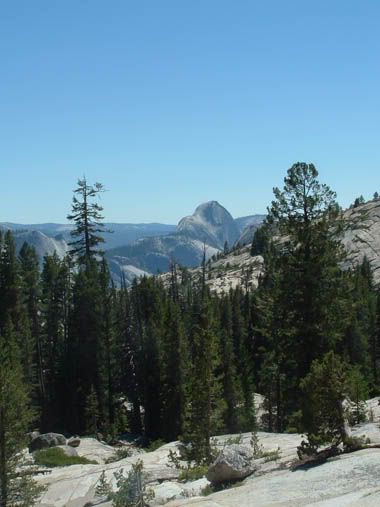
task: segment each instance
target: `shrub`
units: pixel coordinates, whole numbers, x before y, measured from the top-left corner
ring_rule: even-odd
[[[251,448],[252,447],[254,458],[256,459],[261,457],[263,451],[263,447],[259,442],[258,436],[256,431],[253,431],[251,435],[250,444]]]
[[[194,481],[199,479],[205,476],[207,472],[208,468],[208,466],[189,466],[187,467],[182,469],[179,475],[178,480],[182,482]]]
[[[106,497],[108,500],[112,491],[111,487],[107,480],[106,481],[105,471],[103,470],[96,487],[95,491],[95,495],[99,497]]]
[[[281,454],[280,447],[276,448],[278,449],[266,451],[262,451],[261,459],[262,457],[264,460],[264,462],[277,461],[279,458],[280,460]]]
[[[225,441],[224,445],[227,446],[227,445],[240,444],[242,443],[242,435],[241,433],[238,435],[230,437]]]
[[[106,459],[105,463],[107,464],[119,461],[121,460],[132,456],[132,450],[128,447],[122,447],[117,449],[113,455]]]
[[[308,374],[301,382],[301,387],[305,395],[303,415],[304,423],[309,443],[315,449],[323,445],[337,446],[345,441],[348,437],[345,425],[345,418],[344,401],[350,394],[350,384],[358,385],[359,371],[354,372],[342,358],[330,351],[323,358],[314,360]],[[353,373],[356,378],[351,381]]]
[[[152,452],[156,450],[166,444],[166,443],[168,443],[161,439],[158,439],[150,442],[149,443],[145,449],[148,452]]]
[[[263,446],[259,442],[258,436],[256,431],[253,431],[251,435],[250,444],[253,451],[253,455],[254,459],[258,459],[263,458],[264,462],[275,461],[279,459],[281,455],[280,447],[274,450],[264,450]]]
[[[139,461],[135,464],[134,464],[126,477],[123,474],[123,470],[114,473],[118,489],[116,492],[111,492],[109,497],[112,501],[112,507],[146,507],[148,501],[154,497],[154,492],[151,490],[146,488],[144,481],[143,468],[143,461]]]

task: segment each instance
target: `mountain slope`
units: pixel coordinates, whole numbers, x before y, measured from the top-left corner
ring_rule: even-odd
[[[265,215],[255,215],[234,219],[226,209],[214,200],[196,207],[194,214],[179,221],[178,227],[161,224],[105,224],[110,228],[115,230],[114,234],[106,234],[106,246],[116,245],[106,252],[113,277],[118,281],[123,274],[129,282],[136,276],[167,271],[172,259],[184,266],[195,267],[201,264],[205,245],[207,259],[223,250],[225,240],[231,245],[238,239],[241,245],[249,245],[254,232],[263,219]],[[380,200],[372,200],[360,206],[346,210],[344,216],[346,225],[342,241],[348,253],[345,263],[346,267],[355,266],[367,257],[373,270],[375,283],[380,285]],[[11,229],[15,235],[17,251],[25,241],[34,246],[41,260],[45,254],[51,255],[55,250],[61,258],[67,251],[72,225],[51,223],[26,225],[9,223],[0,223],[0,230]],[[259,273],[258,262],[249,257],[249,249],[247,248],[219,260],[211,275],[210,284],[218,291],[243,282],[237,263],[241,262],[243,268],[252,270],[251,283],[255,284]]]
[[[375,284],[380,284],[380,200],[376,199],[368,202],[360,206],[346,210],[344,214],[346,225],[343,238],[343,243],[348,253],[348,258],[346,262],[346,266],[354,266],[362,262],[365,256],[370,263],[373,273]]]
[[[347,256],[343,267],[347,268],[354,267],[361,263],[366,256],[371,265],[375,284],[380,286],[380,200],[373,200],[355,208],[348,209],[344,213],[345,228],[342,238],[342,242],[347,252]],[[263,268],[263,260],[261,256],[251,257],[250,252],[250,246],[251,238],[244,243],[240,238],[241,247],[211,262],[207,267],[207,284],[211,290],[218,293],[227,292],[238,285],[253,288],[257,286],[258,280]],[[200,267],[189,270],[189,275],[195,279],[199,279],[201,272]],[[246,228],[242,236],[252,234],[257,227],[251,225]],[[163,274],[164,283],[168,281],[168,277]]]
[[[123,270],[123,266],[134,266],[149,273],[154,274],[168,271],[171,261],[174,260],[184,266],[193,267],[199,265],[202,261],[204,245],[202,241],[179,234],[166,235],[166,236],[150,238],[144,238],[124,247],[113,249],[106,252],[106,256],[110,263],[111,269],[114,275]],[[210,246],[206,246],[206,259],[219,252],[219,250]]]
[[[217,249],[223,249],[225,242],[232,246],[238,238],[240,233],[239,229],[234,219],[228,211],[216,201],[209,201],[198,206],[192,215],[183,218],[179,223],[177,227],[177,232],[183,235],[197,239]]]
[[[242,286],[245,289],[253,289],[257,287],[259,278],[263,269],[263,258],[259,256],[252,257],[250,253],[250,246],[245,246],[220,257],[212,259],[207,263],[206,270],[206,284],[211,291],[219,294],[223,293],[227,294],[230,289],[234,289],[238,286]],[[194,281],[200,280],[202,272],[202,268],[198,266],[187,271],[187,275]],[[171,281],[171,273],[166,273],[160,276],[164,284],[169,285]],[[178,284],[181,284],[181,270],[177,270]]]
[[[253,227],[258,228],[264,220],[266,216],[267,215],[261,214],[255,214],[257,215],[252,215],[241,217],[235,219],[235,222],[239,230],[240,234],[241,234],[248,228]]]
[[[256,215],[241,217],[235,220],[227,210],[216,201],[209,201],[198,206],[192,215],[181,219],[177,226],[154,223],[150,224],[122,224],[108,223],[104,225],[114,233],[104,233],[105,243],[103,247],[106,251],[111,273],[115,281],[120,281],[122,276],[129,283],[136,277],[146,274],[154,274],[167,271],[173,259],[180,264],[187,267],[195,267],[200,265],[205,248],[207,259],[222,251],[226,241],[231,247],[240,236],[245,227],[256,227],[262,220],[263,215]],[[69,249],[68,243],[71,239],[72,224],[57,224],[53,223],[37,224],[28,224],[2,223],[0,228],[11,229],[15,234],[18,251],[25,240],[35,247],[41,260],[45,254],[52,254],[55,250],[61,258]]]
[[[202,260],[204,248],[208,259],[223,250],[225,242],[232,246],[240,235],[240,231],[235,221],[229,212],[216,201],[209,201],[198,206],[192,215],[181,219],[175,233],[161,236],[140,239],[128,245],[107,251],[107,257],[112,263],[112,272],[114,277],[123,270],[125,266],[133,266],[153,274],[167,271],[173,259],[182,266],[191,267],[199,266]],[[243,218],[250,220],[255,220],[255,216]]]
[[[40,264],[42,264],[44,255],[52,255],[55,251],[61,259],[64,257],[68,250],[68,245],[62,236],[58,236],[54,238],[48,236],[37,230],[31,231],[24,231],[21,230],[12,232],[16,243],[16,251],[20,250],[24,242],[26,242],[35,248],[40,260]]]
[[[107,232],[103,234],[105,241],[103,248],[106,249],[114,248],[125,245],[143,237],[154,236],[158,236],[170,233],[176,230],[176,225],[154,223],[140,224],[106,223],[104,228],[113,232]],[[58,236],[68,242],[72,239],[70,233],[73,228],[73,224],[58,224],[54,223],[32,224],[21,224],[5,222],[0,223],[0,229],[9,229],[13,231],[37,231],[41,232],[47,236],[53,238]]]

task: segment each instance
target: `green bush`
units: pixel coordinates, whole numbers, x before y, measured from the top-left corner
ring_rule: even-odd
[[[224,443],[224,447],[225,446],[236,444],[241,444],[243,440],[242,435],[241,433],[237,435],[229,437]]]
[[[194,467],[188,466],[190,467],[184,468],[182,469],[179,475],[178,480],[183,482],[194,481],[199,479],[205,476],[208,470],[208,466],[192,466]]]
[[[114,473],[118,490],[115,492],[111,492],[108,497],[111,499],[113,507],[146,507],[149,505],[149,501],[154,498],[154,493],[152,489],[146,488],[145,479],[143,469],[143,463],[141,460],[131,466],[132,467],[127,476],[123,476],[123,469],[120,470]]]
[[[91,461],[86,458],[78,456],[66,456],[62,448],[56,447],[51,448],[39,450],[34,453],[34,458],[35,464],[42,466],[52,467],[67,466],[78,464],[99,464],[95,461]]]
[[[265,459],[264,460],[264,462],[276,461],[281,458],[281,454],[280,447],[279,447],[275,450],[262,451],[261,458]]]
[[[166,443],[168,443],[161,439],[157,439],[157,440],[152,441],[149,443],[145,449],[148,452],[152,452],[156,450],[166,444]]]
[[[253,431],[251,435],[250,444],[253,451],[253,455],[254,459],[259,459],[263,458],[264,462],[275,461],[280,459],[281,455],[280,446],[275,450],[264,450],[263,446],[259,442],[258,436],[256,431]]]
[[[113,455],[106,459],[105,463],[108,464],[119,461],[126,458],[131,457],[133,453],[131,448],[127,447],[122,447],[117,449]]]
[[[102,473],[99,478],[95,491],[95,495],[98,497],[106,497],[107,499],[108,500],[112,491],[111,487],[109,483],[106,478],[105,472],[103,469]]]

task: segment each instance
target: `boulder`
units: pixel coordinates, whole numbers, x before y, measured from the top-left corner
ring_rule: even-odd
[[[41,434],[37,431],[31,431],[33,432],[27,433],[27,440],[29,444]]]
[[[66,438],[62,434],[52,433],[45,433],[47,434],[42,434],[33,439],[29,445],[30,452],[33,452],[37,450],[62,445],[66,445]]]
[[[81,441],[79,437],[72,437],[68,439],[67,444],[68,446],[73,447],[79,447]]]
[[[216,459],[210,466],[206,476],[209,481],[213,483],[219,483],[237,480],[241,480],[252,474],[257,468],[253,461],[253,452],[251,448],[247,446],[236,444],[231,444],[220,451]]]

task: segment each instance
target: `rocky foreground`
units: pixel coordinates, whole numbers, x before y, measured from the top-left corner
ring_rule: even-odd
[[[296,450],[303,436],[296,434],[279,434],[258,432],[259,441],[265,451],[273,451],[280,448],[279,459],[260,458],[255,464],[256,471],[242,482],[236,483],[234,487],[204,496],[209,491],[207,478],[203,478],[196,481],[184,483],[178,481],[179,471],[169,464],[169,451],[178,449],[178,442],[167,444],[152,452],[137,452],[132,456],[110,464],[104,462],[114,454],[114,448],[89,438],[83,439],[77,449],[78,455],[98,461],[98,465],[77,465],[52,469],[48,474],[38,476],[38,481],[46,485],[47,489],[40,500],[39,507],[83,507],[87,504],[109,507],[110,502],[103,502],[95,497],[95,489],[103,470],[110,482],[114,484],[114,472],[122,469],[126,474],[139,459],[143,461],[148,483],[156,494],[150,505],[166,505],[170,507],[190,506],[197,507],[347,507],[378,507],[380,503],[380,449],[366,449],[332,458],[322,465],[292,471],[291,465],[297,459]],[[367,435],[372,443],[380,443],[380,414],[379,397],[367,402],[372,421],[353,428],[353,436]],[[231,445],[231,435],[218,437],[218,448],[222,448]],[[242,434],[242,444],[248,444],[251,434]]]

